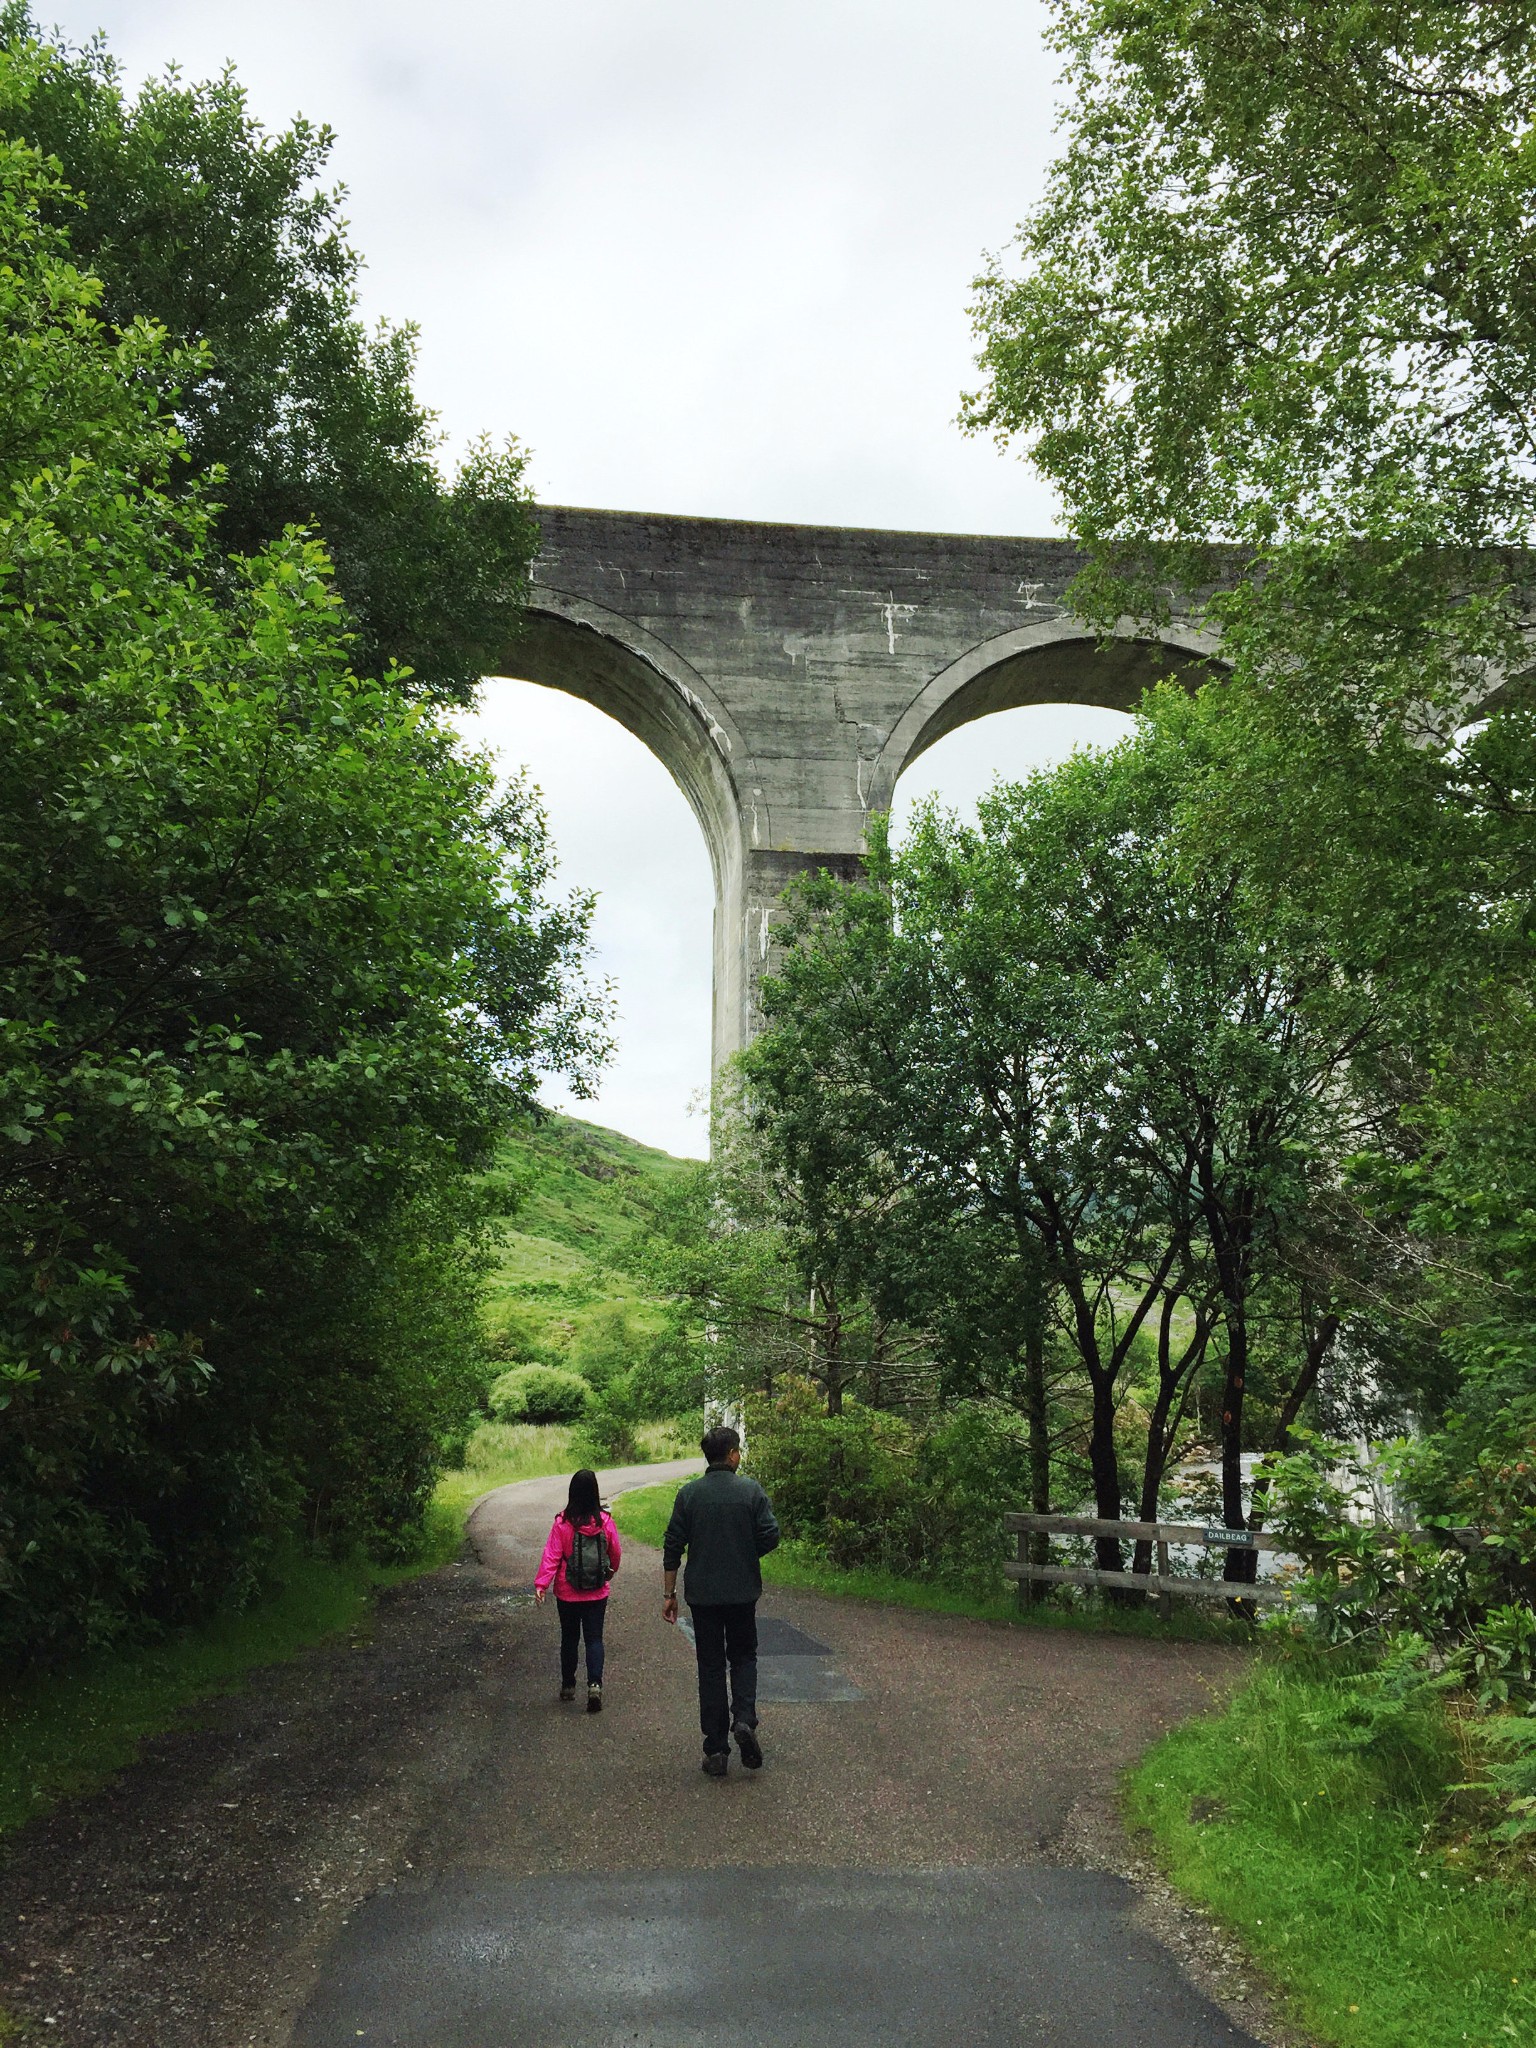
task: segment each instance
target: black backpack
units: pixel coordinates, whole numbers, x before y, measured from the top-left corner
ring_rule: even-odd
[[[613,1576],[606,1535],[600,1519],[594,1528],[574,1527],[572,1552],[566,1568],[566,1581],[573,1592],[592,1593],[602,1589]]]

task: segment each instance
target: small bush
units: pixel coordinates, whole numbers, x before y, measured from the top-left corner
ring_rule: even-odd
[[[900,1415],[849,1403],[840,1416],[827,1416],[809,1382],[787,1382],[776,1401],[749,1404],[747,1435],[752,1469],[772,1498],[786,1536],[812,1544],[831,1564],[843,1569],[871,1569],[903,1576],[996,1582],[1006,1550],[1001,1517],[1024,1494],[1023,1445],[1006,1421],[983,1403],[963,1403],[941,1421],[918,1424]]]
[[[593,1394],[589,1383],[578,1374],[547,1366],[523,1365],[502,1374],[491,1387],[489,1398],[491,1413],[498,1422],[544,1424],[573,1422],[585,1413]]]
[[[595,1393],[584,1414],[575,1441],[575,1450],[595,1468],[635,1462],[641,1453],[637,1431],[640,1419],[632,1378],[627,1374],[617,1374]]]

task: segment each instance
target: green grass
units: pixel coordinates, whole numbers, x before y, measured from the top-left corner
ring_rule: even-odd
[[[501,1424],[490,1422],[482,1423],[468,1443],[463,1468],[442,1473],[435,1491],[433,1504],[458,1517],[459,1538],[469,1510],[480,1496],[500,1486],[520,1480],[568,1473],[577,1467],[572,1450],[573,1429],[560,1425]]]
[[[307,1559],[293,1564],[278,1595],[240,1614],[225,1616],[144,1647],[103,1656],[57,1671],[42,1673],[0,1689],[0,1832],[16,1827],[61,1797],[89,1790],[134,1759],[141,1740],[170,1726],[188,1705],[235,1690],[252,1668],[291,1657],[313,1641],[365,1623],[374,1591],[385,1574],[363,1567]]]
[[[629,1311],[642,1331],[651,1323],[653,1299],[625,1268],[628,1244],[645,1226],[655,1199],[669,1177],[688,1170],[689,1163],[592,1124],[555,1114],[504,1142],[498,1164],[523,1190],[514,1218],[502,1232],[488,1292],[487,1318],[490,1329],[515,1328],[519,1349],[552,1359],[567,1350],[594,1318],[616,1307]]]
[[[1128,1790],[1128,1818],[1152,1833],[1177,1887],[1227,1925],[1289,1998],[1299,2022],[1332,2048],[1493,2048],[1536,2041],[1536,1890],[1489,1867],[1459,1870],[1466,1853],[1435,1847],[1448,1787],[1466,1773],[1439,1708],[1425,1709],[1367,1747],[1347,1747],[1349,1687],[1336,1676],[1267,1662],[1219,1715],[1184,1724],[1155,1747],[1133,1774]]]
[[[786,1539],[762,1561],[764,1584],[1021,1626],[1245,1644],[1252,1640],[1248,1625],[1197,1611],[1176,1612],[1172,1623],[1162,1623],[1150,1609],[1126,1610],[1082,1604],[1022,1608],[1012,1584],[986,1588],[901,1576],[874,1569],[835,1567],[804,1543]],[[621,1532],[659,1548],[680,1480],[636,1490],[621,1497],[613,1512]]]

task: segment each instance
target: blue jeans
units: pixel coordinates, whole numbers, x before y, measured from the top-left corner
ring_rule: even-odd
[[[700,1718],[705,1754],[727,1753],[731,1726],[737,1722],[756,1728],[757,1638],[754,1602],[690,1605],[698,1672]],[[731,1679],[727,1697],[727,1668]]]
[[[589,1684],[601,1682],[605,1658],[603,1630],[608,1599],[573,1601],[556,1597],[561,1629],[560,1662],[562,1686],[575,1685],[579,1643],[584,1639],[587,1677]]]

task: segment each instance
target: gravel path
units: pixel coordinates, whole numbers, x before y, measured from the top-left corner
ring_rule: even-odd
[[[102,1794],[66,1805],[12,1838],[0,1861],[0,2007],[77,2048],[507,2048],[592,2047],[821,2048],[821,2043],[996,2041],[1045,2048],[1225,2048],[1288,2039],[1202,1920],[1183,1911],[1130,1856],[1113,1813],[1118,1775],[1165,1727],[1205,1707],[1242,1673],[1242,1656],[1225,1648],[1002,1627],[775,1590],[761,1612],[814,1640],[833,1697],[763,1706],[764,1770],[712,1781],[701,1774],[690,1646],[660,1619],[657,1555],[631,1545],[612,1594],[605,1712],[592,1717],[557,1702],[554,1616],[534,1612],[526,1589],[564,1481],[505,1487],[477,1507],[466,1561],[386,1594],[368,1636],[311,1651],[163,1738]],[[698,1467],[687,1464],[604,1474],[605,1492]],[[774,1660],[789,1693],[811,1660]]]

